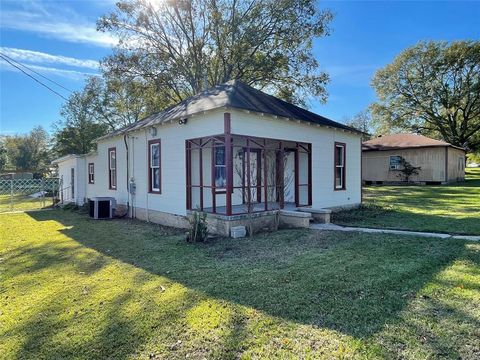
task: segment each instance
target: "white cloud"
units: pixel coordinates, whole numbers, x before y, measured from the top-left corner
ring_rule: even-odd
[[[75,43],[82,43],[89,44],[101,47],[110,47],[117,44],[118,40],[107,33],[97,32],[95,21],[89,21],[75,13],[72,10],[62,6],[59,13],[58,8],[53,10],[48,9],[38,2],[28,3],[29,9],[16,9],[10,10],[2,9],[0,20],[1,28],[32,32],[44,36]]]
[[[61,69],[54,67],[50,67],[35,65],[28,64],[27,67],[33,70],[44,75],[55,75],[74,80],[83,80],[87,76],[98,76],[98,74],[90,72],[76,71],[78,70]],[[9,71],[20,72],[20,70],[14,67],[1,58],[0,60],[0,70],[5,71]],[[37,76],[26,69],[20,66],[23,70],[35,77]],[[26,65],[25,63],[21,65]]]
[[[99,65],[98,61],[86,59],[79,59],[58,55],[54,55],[46,53],[36,51],[21,49],[6,47],[0,47],[0,52],[5,55],[17,61],[20,61],[39,64],[60,64],[75,67],[90,69],[94,70],[98,70]]]

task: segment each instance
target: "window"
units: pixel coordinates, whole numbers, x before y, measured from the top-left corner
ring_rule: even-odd
[[[109,189],[114,190],[116,190],[117,186],[117,181],[116,183],[117,178],[116,165],[116,148],[110,148],[108,149],[109,159]]]
[[[160,156],[160,140],[156,139],[157,140],[150,140],[148,144],[149,144],[149,178],[149,192],[156,193],[161,193],[161,174],[160,165],[161,161]]]
[[[226,173],[225,150],[225,146],[217,146],[213,149],[215,149],[214,155],[215,177],[215,187],[218,188],[225,188],[226,186]]]
[[[335,171],[334,190],[345,190],[345,151],[346,145],[343,143],[335,143],[335,149],[334,160],[335,166],[334,173]]]
[[[88,166],[88,183],[90,184],[94,184],[94,165],[93,163],[89,163]]]
[[[401,156],[400,156],[394,155],[396,156],[390,156],[389,159],[389,169],[392,170],[398,170],[400,169],[401,161]]]

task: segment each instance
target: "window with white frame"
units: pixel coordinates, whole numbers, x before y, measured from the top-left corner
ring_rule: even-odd
[[[393,155],[389,157],[389,169],[392,170],[399,170],[401,166],[401,156],[395,155]]]
[[[108,160],[109,166],[109,188],[112,190],[116,190],[117,186],[117,181],[116,183],[117,178],[116,165],[116,148],[111,148],[108,150],[109,158],[109,162]]]
[[[160,155],[161,157],[160,148],[160,140],[150,140],[149,143],[149,192],[157,193],[161,193],[161,171],[160,166],[161,162]]]
[[[93,163],[89,163],[88,166],[88,183],[90,184],[94,184],[94,165]]]
[[[334,186],[335,190],[345,190],[345,151],[346,145],[343,143],[335,143],[335,153],[334,157],[335,169],[334,167],[335,175]]]

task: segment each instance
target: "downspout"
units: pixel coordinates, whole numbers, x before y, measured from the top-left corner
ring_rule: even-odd
[[[127,133],[125,133],[124,136],[124,140],[126,152],[126,179],[127,199],[127,208],[125,214],[124,214],[119,218],[124,218],[129,212],[129,201],[130,197],[129,188],[129,151],[127,139]]]
[[[149,222],[150,222],[149,217],[149,203],[148,205],[149,195],[148,190],[147,188],[146,195],[146,221]],[[145,134],[145,142],[147,145],[147,155],[148,153],[148,141],[147,134],[147,130],[146,128],[144,132]],[[149,165],[147,162],[147,169]],[[147,180],[148,182],[148,179]]]

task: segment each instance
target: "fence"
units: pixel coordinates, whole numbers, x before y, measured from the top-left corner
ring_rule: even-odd
[[[0,180],[0,212],[13,211],[18,211],[47,208],[52,206],[58,201],[60,182],[58,178],[47,178],[45,179],[24,179]]]

